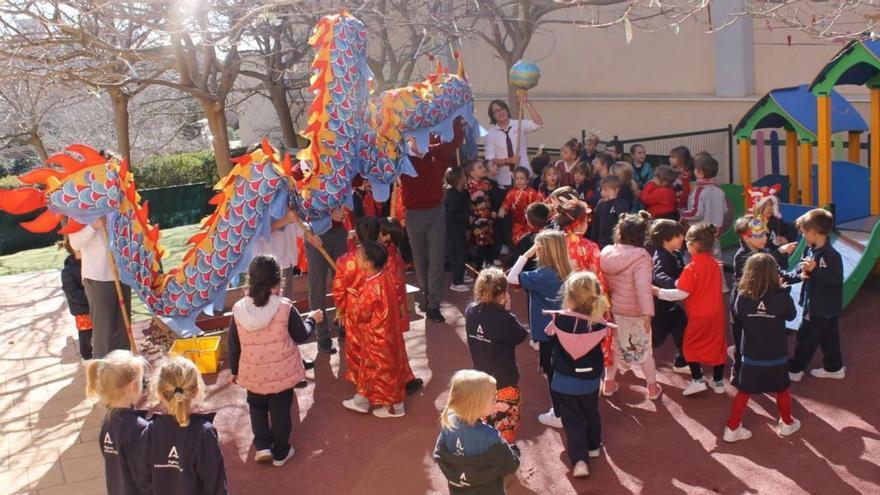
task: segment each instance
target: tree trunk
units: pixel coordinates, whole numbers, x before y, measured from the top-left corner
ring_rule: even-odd
[[[216,102],[211,100],[199,99],[199,102],[203,109],[211,136],[211,141],[219,176],[224,177],[232,170],[227,125],[227,119],[225,113],[225,102]]]
[[[112,89],[107,92],[109,92],[113,109],[116,134],[117,146],[116,152],[121,156],[131,161],[130,153],[131,149],[130,138],[130,120],[128,106],[131,96],[125,92],[119,89]]]
[[[32,147],[39,157],[41,161],[46,161],[48,157],[48,153],[42,140],[38,132],[35,130],[30,133],[27,143]]]
[[[284,144],[288,149],[297,147],[297,135],[290,111],[290,106],[287,95],[287,91],[283,84],[269,84],[268,87],[271,101],[276,113],[281,128]]]

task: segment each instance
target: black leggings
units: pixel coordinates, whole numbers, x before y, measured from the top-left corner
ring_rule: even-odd
[[[703,372],[702,367],[700,363],[688,363],[691,373],[693,380],[699,380],[703,378]],[[720,365],[714,366],[713,371],[713,377],[714,381],[723,381],[724,364]]]
[[[550,390],[550,394],[551,402],[553,406],[555,414],[558,418],[560,415],[560,409],[557,394],[550,389],[554,372],[551,362],[551,358],[555,342],[554,343],[555,336],[548,341],[539,341],[539,364],[540,370],[547,378],[548,390]]]

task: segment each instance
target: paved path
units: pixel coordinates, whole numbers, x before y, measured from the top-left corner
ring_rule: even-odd
[[[510,494],[633,493],[879,493],[880,485],[880,421],[877,349],[880,345],[880,282],[875,278],[866,285],[841,322],[848,375],[844,382],[824,382],[808,378],[794,387],[794,414],[804,423],[801,433],[783,440],[774,433],[775,405],[768,396],[754,399],[744,422],[755,434],[748,442],[728,446],[718,439],[730,407],[731,386],[725,396],[710,394],[685,400],[680,394],[686,380],[669,370],[670,342],[657,354],[666,395],[658,402],[645,401],[643,382],[626,374],[620,394],[601,403],[606,450],[592,466],[592,478],[576,481],[568,475],[560,432],[539,425],[534,417],[549,406],[544,381],[536,374],[537,354],[524,344],[518,352],[524,401],[519,443],[523,452],[522,468],[506,481]],[[341,355],[318,357],[313,384],[296,392],[293,441],[298,453],[284,469],[255,465],[244,391],[229,383],[228,369],[207,378],[209,393],[205,408],[218,411],[217,420],[231,489],[234,493],[375,494],[446,493],[445,484],[430,457],[438,426],[437,413],[445,400],[448,380],[454,370],[469,366],[461,313],[467,297],[453,293],[444,309],[448,326],[414,321],[406,339],[414,371],[428,382],[424,391],[408,400],[406,418],[382,420],[344,410],[339,403],[353,392],[351,385],[338,378]],[[76,350],[74,325],[65,307],[56,272],[0,277],[0,493],[103,493],[102,464],[96,442],[102,412],[83,398],[83,373]],[[514,294],[518,314],[524,315],[522,293]],[[316,355],[313,343],[302,350],[309,357]]]

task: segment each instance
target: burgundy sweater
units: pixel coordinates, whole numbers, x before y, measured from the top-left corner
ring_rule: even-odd
[[[447,167],[455,164],[455,151],[462,143],[464,136],[464,131],[460,120],[456,120],[453,125],[454,131],[453,141],[442,143],[437,136],[432,136],[428,151],[423,157],[409,156],[418,176],[401,175],[402,197],[405,210],[427,210],[441,205],[443,198],[444,175]]]

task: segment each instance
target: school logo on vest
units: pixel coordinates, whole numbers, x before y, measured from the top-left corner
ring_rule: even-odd
[[[180,465],[178,452],[175,445],[173,445],[170,450],[167,456],[167,460],[165,464],[154,464],[154,468],[161,469],[175,469],[183,473],[183,469]]]
[[[821,268],[827,268],[827,265],[824,258],[821,258],[818,265],[820,269]]]
[[[766,312],[766,305],[765,307],[764,301],[760,301],[757,308],[759,312]]]
[[[462,443],[460,438],[456,439],[456,450],[455,454],[458,455],[465,455]]]
[[[478,325],[473,335],[469,336],[469,338],[483,342],[487,343],[491,343],[492,341],[484,336],[484,331],[482,325]]]
[[[471,486],[470,485],[468,481],[464,472],[463,471],[461,475],[459,478],[458,486],[465,487]]]
[[[108,432],[106,432],[103,441],[103,452],[107,454],[115,455],[119,454],[118,453],[115,448],[112,440]]]

